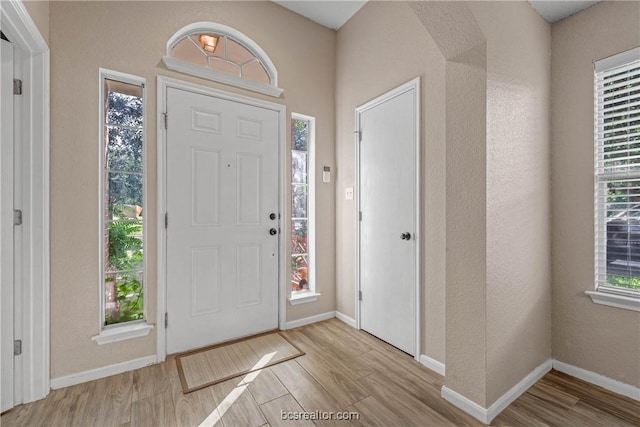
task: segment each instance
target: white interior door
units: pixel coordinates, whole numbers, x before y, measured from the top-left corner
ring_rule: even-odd
[[[417,186],[418,100],[418,81],[415,80],[358,108],[357,117],[360,132],[359,159],[359,203],[361,214],[359,232],[360,328],[412,355],[417,355],[417,321],[418,297],[417,274],[418,190]]]
[[[13,223],[14,195],[14,162],[13,105],[13,45],[5,40],[0,40],[0,124],[0,165],[1,169],[0,178],[0,304],[1,311],[0,342],[1,387],[0,394],[1,412],[14,407],[14,354],[13,350],[14,334],[14,227]]]
[[[277,328],[278,324],[278,260],[279,228],[278,167],[279,113],[273,110],[169,87],[167,93],[168,120],[167,139],[167,309],[168,315],[167,350],[169,354],[212,344]]]

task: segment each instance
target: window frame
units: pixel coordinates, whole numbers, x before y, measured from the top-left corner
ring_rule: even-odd
[[[274,64],[267,54],[257,43],[247,36],[234,28],[216,22],[197,22],[185,26],[176,32],[167,42],[165,55],[161,58],[167,69],[256,92],[278,98],[282,95],[284,89],[278,87],[278,71]],[[171,53],[176,44],[186,37],[201,33],[211,33],[225,36],[232,39],[250,51],[261,62],[270,78],[270,83],[266,84],[234,76],[209,68],[204,67],[172,57]]]
[[[291,280],[291,257],[293,248],[289,247],[287,253],[288,259],[287,263],[288,279],[288,286],[289,304],[294,305],[316,301],[321,294],[317,292],[316,227],[316,169],[315,165],[316,159],[316,121],[315,117],[297,113],[291,113],[291,136],[293,132],[294,121],[304,121],[308,123],[308,132],[307,151],[308,155],[307,176],[307,251],[308,255],[307,268],[307,278],[309,289],[302,291],[293,291],[290,286]],[[289,226],[286,232],[291,233],[293,219],[292,216],[293,205],[287,212]],[[288,188],[288,196],[291,201],[293,187],[293,178],[291,178]],[[293,151],[293,137],[291,141],[290,151]],[[292,161],[290,159],[288,167],[291,172]],[[287,242],[291,242],[292,235],[288,235]]]
[[[599,96],[598,82],[601,74],[636,63],[640,66],[640,46],[594,62],[594,197],[594,289],[584,292],[591,298],[594,303],[636,311],[640,311],[640,292],[607,286],[605,281],[600,280],[603,270],[606,277],[607,271],[607,213],[608,200],[601,200],[602,191],[599,187],[604,183],[626,180],[636,180],[640,178],[640,171],[628,172],[623,176],[619,174],[608,174],[604,171],[599,171],[599,165],[604,159],[604,143],[599,136],[600,129],[603,125],[603,119],[599,106]]]
[[[143,281],[142,285],[143,293],[143,319],[105,325],[105,254],[104,239],[106,223],[104,213],[105,208],[104,190],[106,169],[105,168],[105,127],[106,101],[105,80],[110,80],[138,86],[142,88],[142,178],[143,194],[142,198],[143,208],[146,209],[147,205],[147,120],[146,79],[141,77],[116,71],[99,68],[99,107],[98,184],[99,230],[98,234],[99,246],[99,334],[91,338],[100,345],[140,337],[148,335],[153,326],[147,323],[148,317],[147,281],[148,271],[147,249],[148,245],[147,212],[142,217],[143,239]]]

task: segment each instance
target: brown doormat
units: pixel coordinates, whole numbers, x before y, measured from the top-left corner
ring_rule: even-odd
[[[277,331],[268,332],[215,345],[177,355],[176,362],[183,390],[185,394],[261,369],[304,355],[302,351]]]

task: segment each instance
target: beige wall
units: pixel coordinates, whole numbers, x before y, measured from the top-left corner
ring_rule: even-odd
[[[156,353],[156,327],[148,337],[98,347],[90,338],[98,333],[98,275],[99,271],[98,240],[98,68],[102,67],[144,77],[147,81],[146,115],[148,176],[146,216],[148,236],[147,314],[151,324],[156,320],[157,274],[156,255],[156,75],[166,75],[287,105],[287,113],[297,112],[317,117],[317,170],[319,175],[325,165],[334,168],[334,126],[335,33],[270,2],[51,2],[50,6],[51,94],[51,377],[55,378]],[[169,72],[160,65],[169,37],[184,25],[205,20],[222,23],[245,33],[267,52],[279,71],[279,86],[285,89],[282,99],[276,99]],[[318,178],[317,199],[317,242],[318,290],[322,294],[317,302],[292,307],[288,306],[287,319],[291,320],[334,310],[335,197],[333,184],[322,184]]]
[[[640,313],[592,303],[583,291],[594,289],[594,274],[593,101],[593,61],[621,52],[640,45],[640,1],[627,2],[604,2],[552,25],[552,87],[551,91],[552,177],[553,327],[553,354],[556,359],[635,386],[640,386]]]
[[[423,300],[423,337],[422,352],[435,359],[444,362],[444,342],[445,222],[443,206],[445,202],[444,137],[444,59],[429,34],[405,2],[379,2],[368,2],[346,25],[339,30],[337,39],[336,78],[336,158],[338,174],[336,194],[337,215],[336,244],[336,310],[350,317],[355,317],[355,200],[345,200],[344,193],[346,187],[355,187],[355,167],[354,112],[355,108],[417,76],[421,77],[421,113],[422,183],[423,217],[421,221],[423,232],[422,249],[424,256],[422,264]]]
[[[487,41],[486,190],[486,248],[487,254],[486,285],[487,407],[534,369],[551,357],[551,296],[549,147],[550,27],[527,2],[470,2],[470,7]]]
[[[33,20],[36,26],[46,42],[49,44],[49,17],[50,1],[36,1],[28,0],[23,2],[27,11]]]
[[[527,3],[414,3],[373,2],[368,4],[338,32],[337,88],[337,160],[340,173],[337,191],[337,310],[350,315],[354,310],[354,202],[343,200],[344,188],[354,185],[353,108],[414,76],[423,75],[423,152],[424,248],[423,353],[447,364],[446,386],[486,407],[551,356],[550,306],[549,129],[550,28]],[[386,35],[373,46],[369,41],[378,34]],[[381,62],[379,51],[385,52],[385,60]]]

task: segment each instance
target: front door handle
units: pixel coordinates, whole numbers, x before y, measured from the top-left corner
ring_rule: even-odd
[[[411,233],[407,232],[405,232],[401,234],[401,239],[404,240],[410,240],[411,238]]]
[[[271,228],[269,231],[269,234],[272,235],[272,236],[277,234],[277,230],[275,228]]]

